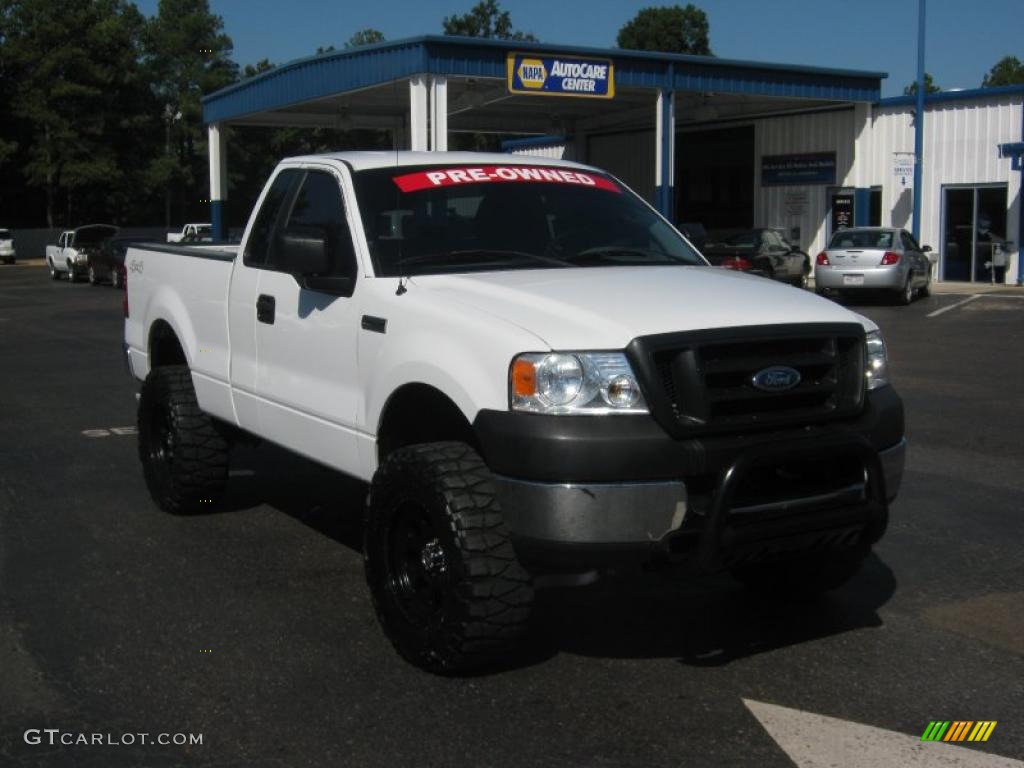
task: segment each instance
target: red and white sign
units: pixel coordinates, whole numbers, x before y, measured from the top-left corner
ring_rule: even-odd
[[[621,193],[621,188],[611,180],[605,177],[567,169],[532,166],[480,166],[476,167],[439,167],[433,170],[421,171],[394,177],[393,181],[404,193],[442,187],[481,183],[555,183],[586,187]]]

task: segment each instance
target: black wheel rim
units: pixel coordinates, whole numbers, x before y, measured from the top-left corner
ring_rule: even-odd
[[[446,602],[450,573],[449,559],[427,510],[422,504],[411,500],[400,503],[396,510],[387,543],[387,588],[403,618],[411,624],[433,626],[439,622]]]
[[[157,406],[152,412],[147,452],[149,462],[162,486],[169,482],[175,449],[175,436],[172,426],[171,417],[167,408]]]

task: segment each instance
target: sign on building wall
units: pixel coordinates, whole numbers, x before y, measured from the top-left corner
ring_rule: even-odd
[[[854,209],[855,203],[853,194],[841,193],[837,193],[832,197],[831,206],[831,227],[830,231],[834,233],[842,229],[852,227],[854,223]]]
[[[761,162],[761,186],[831,185],[836,183],[836,154],[832,152],[768,156],[763,156]]]
[[[518,94],[566,96],[609,99],[614,97],[614,63],[609,59],[584,58],[551,54],[521,53],[509,53],[507,57],[507,82],[509,92]]]
[[[809,196],[807,190],[793,190],[785,193],[783,204],[786,214],[795,217],[802,216],[807,212],[809,200]]]
[[[915,161],[914,153],[910,152],[893,152],[893,169],[894,175],[901,187],[912,186],[914,173]]]

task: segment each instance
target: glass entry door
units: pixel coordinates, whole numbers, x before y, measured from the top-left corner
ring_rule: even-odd
[[[994,276],[997,283],[1003,280],[1003,270],[998,256],[1005,241],[1007,217],[1007,189],[1005,185],[967,186],[944,188],[944,222],[942,252],[942,280],[947,281],[991,281]]]

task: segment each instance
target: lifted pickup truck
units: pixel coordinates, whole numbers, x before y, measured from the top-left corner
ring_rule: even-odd
[[[902,402],[889,384],[885,344],[871,321],[804,290],[711,267],[660,214],[616,179],[596,168],[545,159],[471,153],[341,153],[290,159],[279,164],[257,203],[238,248],[130,247],[127,257],[126,343],[131,372],[142,382],[138,413],[139,453],[147,485],[158,506],[174,514],[214,508],[226,489],[231,438],[249,432],[368,482],[364,545],[366,576],[383,629],[403,657],[432,671],[455,672],[501,661],[525,632],[537,585],[586,578],[612,563],[680,560],[700,571],[727,569],[749,584],[785,589],[829,589],[850,578],[886,527],[889,505],[900,485],[905,451]]]

